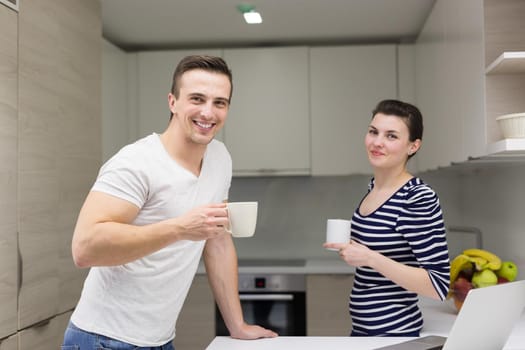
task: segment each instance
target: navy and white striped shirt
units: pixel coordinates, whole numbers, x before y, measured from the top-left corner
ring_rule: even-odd
[[[383,255],[403,264],[426,269],[435,288],[442,300],[446,298],[449,286],[450,263],[443,219],[439,200],[435,192],[419,178],[414,177],[410,180],[375,211],[367,216],[360,215],[359,206],[352,217],[351,230],[352,239]],[[417,305],[418,299],[417,294],[406,290],[369,267],[357,267],[349,305],[354,335],[377,336],[398,336],[419,334],[423,324],[422,315]],[[374,187],[374,179],[369,184],[369,191]]]

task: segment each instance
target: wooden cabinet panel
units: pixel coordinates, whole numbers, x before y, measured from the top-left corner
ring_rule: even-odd
[[[63,340],[63,336],[71,315],[71,311],[67,313],[61,314],[50,319],[23,330],[18,333],[19,339],[19,350],[33,350],[37,349],[46,350],[53,350],[60,349]]]
[[[71,259],[70,244],[74,226],[80,207],[95,178],[100,165],[101,153],[101,11],[99,1],[63,0],[52,2],[37,2],[25,0],[20,2],[19,25],[19,110],[18,144],[19,168],[19,243],[22,260],[22,277],[19,298],[19,329],[24,328],[71,308],[76,304],[83,279],[83,272],[75,268]]]
[[[18,123],[17,119],[18,87],[17,29],[18,25],[17,13],[5,6],[0,5],[0,165],[0,298],[0,339],[17,331],[17,288],[18,278],[17,255],[18,250],[17,241],[17,133]]]
[[[308,52],[306,47],[286,47],[278,48],[224,49],[224,57],[233,72],[233,96],[228,119],[224,128],[224,140],[232,156],[234,175],[289,175],[310,173],[310,137],[308,79]]]
[[[310,49],[310,87],[311,129],[312,175],[332,175],[367,174],[371,172],[364,145],[364,138],[372,116],[372,111],[380,100],[396,98],[396,45],[372,45],[370,46],[353,46],[315,47]]]
[[[18,334],[16,334],[4,339],[0,339],[0,350],[18,350]]]
[[[58,151],[56,162],[56,167],[58,178],[58,204],[56,210],[55,234],[58,240],[57,249],[57,272],[59,285],[57,312],[61,313],[73,308],[77,303],[83,283],[87,273],[87,269],[80,270],[74,266],[71,251],[71,242],[76,220],[82,204],[96,177],[101,163],[102,152],[101,115],[101,64],[102,36],[101,7],[99,1],[67,0],[60,0],[55,11],[55,21],[59,24],[58,33],[60,40],[59,62],[60,70],[54,80],[55,87],[59,97],[59,108]]]
[[[201,350],[206,348],[215,336],[215,302],[206,275],[196,275],[194,279],[193,283],[178,319],[176,329],[176,335],[174,343],[176,349],[195,350]]]
[[[59,97],[55,87],[55,80],[59,72],[57,48],[61,45],[58,41],[58,28],[50,6],[25,0],[20,2],[19,27],[19,208],[19,241],[22,260],[22,282],[19,297],[19,328],[23,328],[57,314],[58,291],[57,257],[59,240],[56,231],[56,226],[59,186],[58,174],[56,166],[58,150],[59,118]]]
[[[348,309],[348,303],[353,281],[353,275],[342,275],[336,274],[332,275],[326,274],[308,275],[306,280],[307,282],[307,336],[348,336],[351,331],[351,320]]]

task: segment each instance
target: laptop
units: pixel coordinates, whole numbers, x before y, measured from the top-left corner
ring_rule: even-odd
[[[468,349],[485,350],[503,349],[515,325],[519,320],[525,307],[525,279],[482,288],[478,288],[470,290],[452,327],[448,337],[435,336],[431,335],[376,349],[387,350],[449,350]]]

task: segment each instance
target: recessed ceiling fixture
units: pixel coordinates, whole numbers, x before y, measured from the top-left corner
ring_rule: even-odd
[[[237,9],[242,13],[247,24],[255,24],[262,23],[262,18],[260,14],[260,13],[255,10],[255,6],[248,4],[239,4],[238,6],[237,4]]]

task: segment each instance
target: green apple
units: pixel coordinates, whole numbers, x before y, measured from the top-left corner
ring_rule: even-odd
[[[518,273],[518,269],[515,263],[511,261],[503,261],[500,269],[496,271],[496,275],[499,277],[505,278],[509,281],[514,281],[516,278]]]
[[[485,270],[475,272],[473,275],[471,283],[472,283],[475,288],[480,288],[490,286],[497,284],[498,280],[498,278],[494,271],[493,271],[489,269],[483,269]]]

